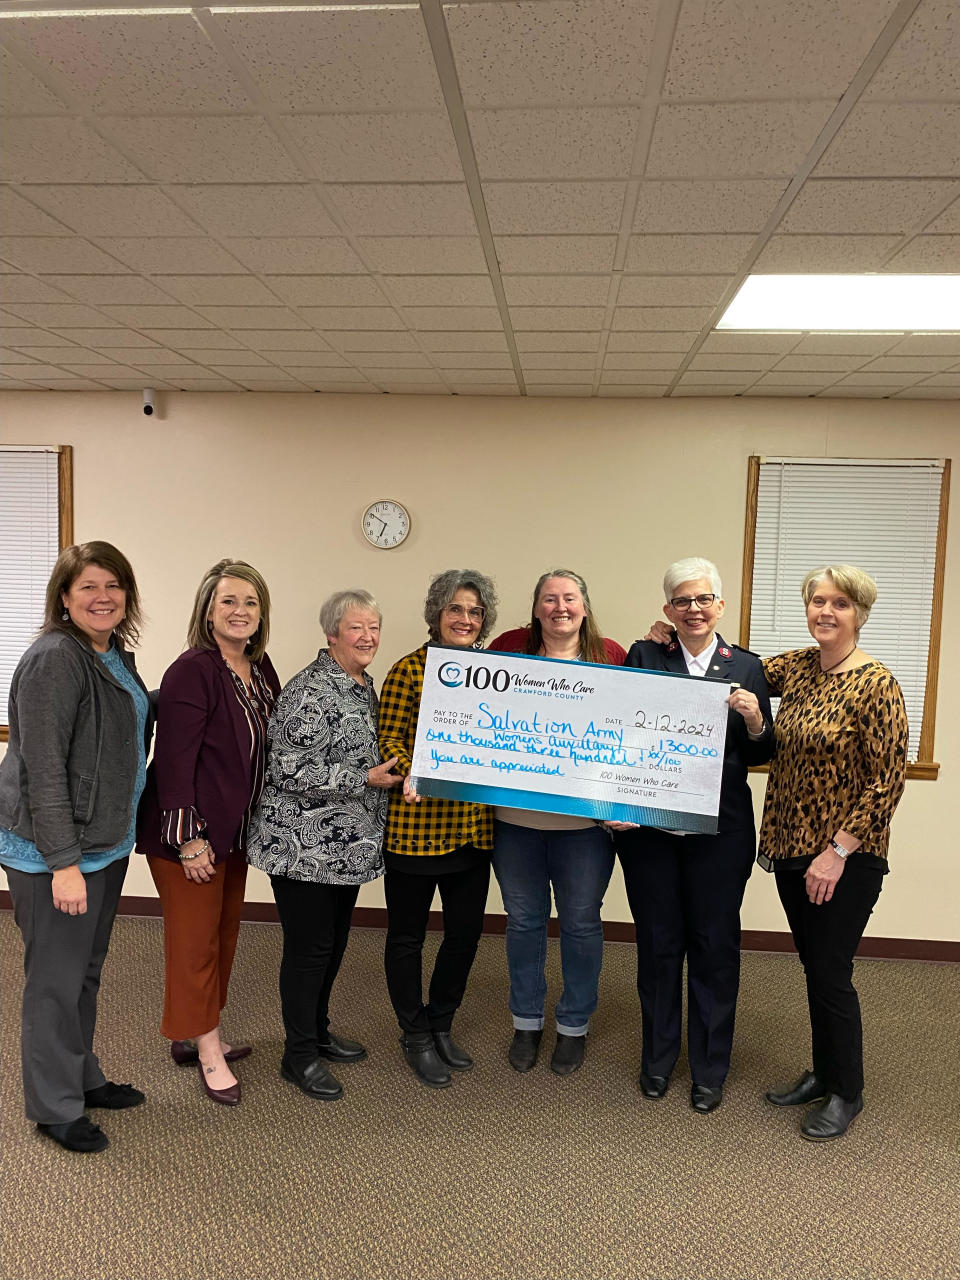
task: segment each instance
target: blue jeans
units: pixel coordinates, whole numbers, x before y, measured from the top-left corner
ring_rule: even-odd
[[[540,1030],[543,1026],[546,995],[545,963],[552,883],[560,930],[563,991],[555,1009],[558,1034],[584,1036],[598,1000],[598,985],[603,955],[603,940],[600,910],[614,864],[614,851],[608,832],[598,827],[573,830],[538,830],[495,821],[493,864],[507,913],[506,946],[510,983],[510,1008],[516,1030]]]

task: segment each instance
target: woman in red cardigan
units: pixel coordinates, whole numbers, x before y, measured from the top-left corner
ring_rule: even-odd
[[[279,688],[278,677],[265,651],[269,632],[269,592],[261,575],[246,562],[224,559],[205,574],[196,595],[188,633],[188,648],[168,669],[160,687],[155,754],[138,823],[138,849],[146,854],[164,915],[166,975],[162,1033],[171,1040],[171,1054],[178,1064],[197,1062],[204,1089],[213,1101],[233,1105],[240,1101],[240,1085],[229,1064],[251,1053],[249,1046],[224,1044],[219,1028],[238,935],[246,875],[246,840],[250,817],[263,789],[265,729]]]

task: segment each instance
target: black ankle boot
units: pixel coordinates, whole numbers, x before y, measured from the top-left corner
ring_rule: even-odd
[[[428,1033],[406,1034],[401,1035],[401,1047],[406,1061],[422,1084],[433,1088],[446,1088],[452,1083],[450,1070],[438,1055],[432,1033]]]
[[[466,1051],[453,1040],[450,1031],[435,1031],[432,1034],[435,1048],[440,1059],[449,1067],[455,1070],[464,1071],[472,1069],[474,1065],[473,1060]]]

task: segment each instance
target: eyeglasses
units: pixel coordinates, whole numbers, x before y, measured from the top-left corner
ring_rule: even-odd
[[[472,622],[482,623],[485,615],[484,607],[476,606],[467,607],[456,603],[445,606],[444,611],[449,617],[462,620],[467,619]]]
[[[700,594],[695,597],[678,597],[670,599],[669,603],[678,612],[682,613],[688,611],[695,602],[702,610],[713,604],[718,597],[715,593],[706,593]]]

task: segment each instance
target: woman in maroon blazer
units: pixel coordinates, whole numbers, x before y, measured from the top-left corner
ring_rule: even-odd
[[[155,753],[138,822],[137,848],[146,855],[161,903],[165,928],[165,997],[161,1030],[171,1041],[171,1054],[177,1063],[197,1062],[204,1089],[212,1100],[233,1105],[240,1101],[240,1085],[229,1064],[251,1053],[249,1046],[224,1044],[219,1029],[238,935],[247,867],[245,852],[250,815],[263,790],[265,729],[280,685],[265,649],[269,632],[269,592],[261,575],[246,562],[224,559],[209,569],[198,589],[189,626],[187,650],[169,667],[160,686]]]

